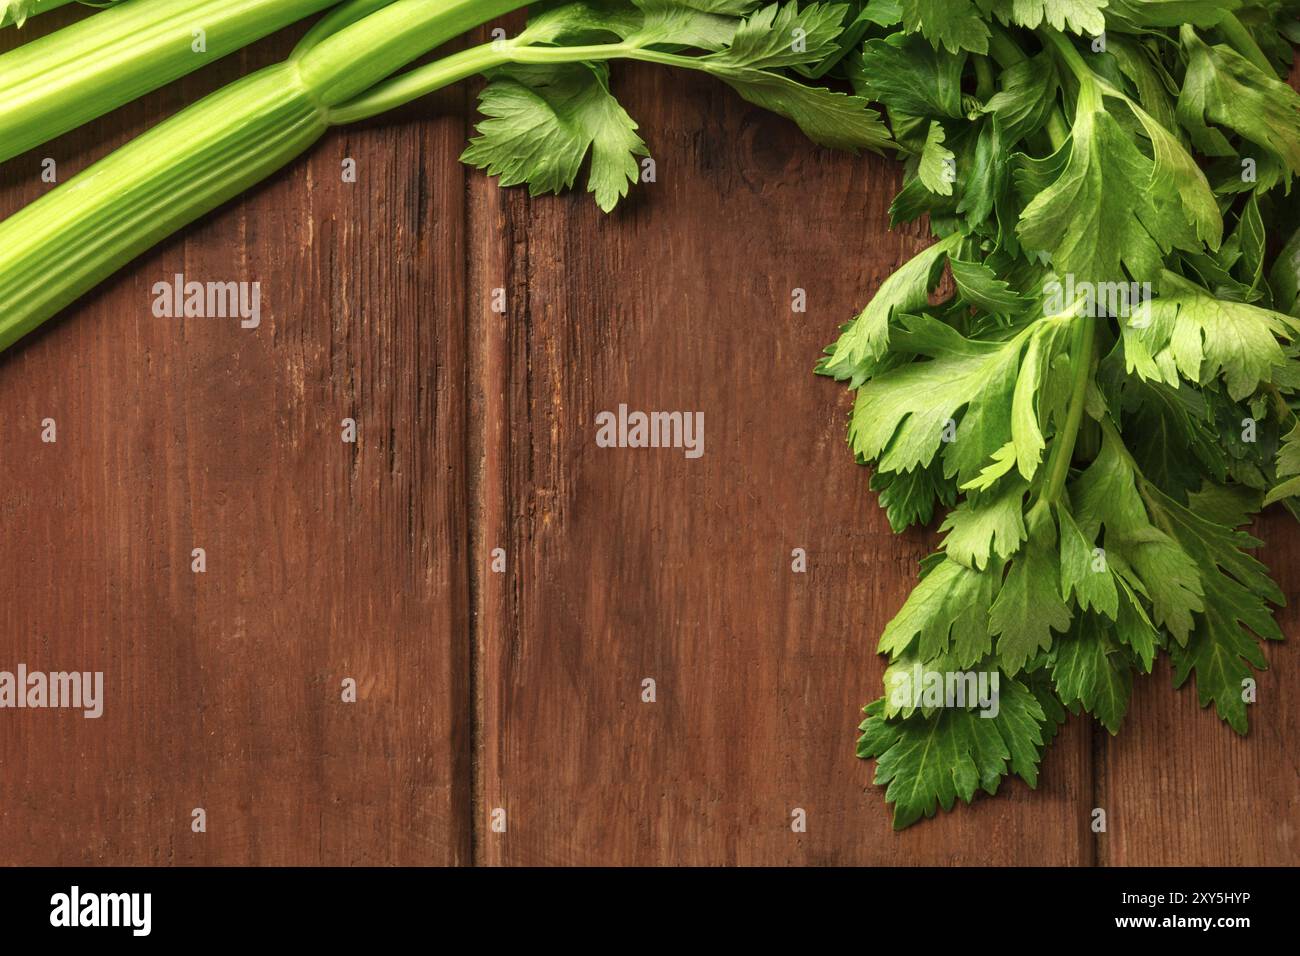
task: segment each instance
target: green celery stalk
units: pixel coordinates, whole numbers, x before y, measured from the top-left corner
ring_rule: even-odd
[[[157,242],[283,167],[311,146],[336,121],[331,110],[422,55],[490,19],[525,5],[525,0],[398,0],[329,35],[312,34],[290,59],[235,82],[180,112],[0,223],[0,346],[3,350]]]
[[[7,160],[297,21],[335,5],[339,0],[131,0],[111,7],[0,56],[0,162]],[[206,52],[194,52],[194,30],[204,30]]]
[[[736,67],[709,57],[691,57],[649,47],[655,42],[632,39],[595,45],[553,46],[545,35],[489,42],[394,76],[404,66],[478,25],[527,5],[525,0],[351,0],[328,14],[307,35],[287,61],[252,75],[191,106],[0,223],[0,347],[2,351],[155,243],[276,171],[311,146],[330,126],[363,120],[474,75],[508,65],[571,64],[631,59],[708,72],[734,81]]]
[[[285,65],[276,65],[230,85],[150,131],[20,211],[1,225],[0,278],[0,347],[7,346],[158,241],[280,168],[316,141],[328,126],[307,90]]]

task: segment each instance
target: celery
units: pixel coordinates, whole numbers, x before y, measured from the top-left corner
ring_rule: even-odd
[[[316,142],[331,124],[329,110],[395,69],[488,19],[522,5],[522,0],[399,0],[330,36],[315,36],[288,61],[269,67],[216,92],[144,134],[0,224],[0,350],[8,346],[153,244],[279,169]]]
[[[339,0],[130,0],[0,55],[0,161],[7,160],[297,21],[334,5]]]
[[[264,69],[202,100],[133,141],[0,224],[0,347],[2,351],[149,247],[282,167],[313,144],[329,127],[367,118],[478,73],[497,71],[486,95],[524,107],[483,124],[465,159],[501,175],[504,183],[528,182],[536,192],[568,187],[589,148],[593,151],[591,191],[607,210],[625,194],[645,150],[632,121],[608,92],[604,61],[622,57],[702,70],[733,86],[747,99],[794,119],[816,141],[849,149],[883,147],[889,140],[877,116],[857,97],[800,84],[777,70],[824,56],[839,36],[844,7],[787,4],[742,17],[686,10],[687,15],[599,21],[589,7],[574,4],[538,16],[520,36],[467,49],[391,79],[395,71],[474,27],[525,5],[525,0],[352,0],[323,18],[286,62]],[[518,97],[512,87],[541,77],[539,90]],[[716,0],[715,7],[751,8],[751,0]],[[587,43],[592,34],[616,37],[613,43]],[[707,51],[698,57],[682,52],[688,42]],[[796,52],[790,36],[807,37]]]

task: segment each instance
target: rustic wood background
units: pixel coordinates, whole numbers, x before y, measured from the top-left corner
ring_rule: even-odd
[[[108,704],[100,721],[51,710],[0,714],[0,864],[1281,864],[1300,858],[1296,733],[1300,726],[1300,657],[1294,644],[1271,647],[1251,737],[1239,740],[1160,671],[1144,681],[1119,739],[1076,718],[1049,751],[1038,791],[1010,782],[1003,793],[894,835],[871,766],[852,756],[859,709],[881,686],[875,637],[910,589],[926,537],[892,535],[842,441],[849,393],[810,374],[821,347],[925,234],[884,228],[898,173],[892,160],[834,155],[704,78],[620,68],[616,87],[653,147],[660,179],[608,218],[584,195],[530,199],[458,164],[473,118],[473,89],[460,88],[363,127],[335,131],[305,160],[151,252],[0,362],[0,668],[105,670]],[[40,195],[40,160],[55,158],[61,181],[185,103],[289,51],[293,29],[0,168],[0,215]],[[594,414],[618,406],[705,411],[706,455],[692,462],[673,451],[612,452],[594,447]],[[150,286],[173,275],[263,283],[264,324],[153,318]],[[1293,600],[1300,591],[1300,534],[1285,517],[1268,518],[1266,559]],[[32,22],[34,34],[79,15],[63,10]],[[808,289],[808,314],[790,313],[792,288]],[[356,446],[339,441],[344,416],[360,423]],[[809,573],[790,573],[791,549],[807,549]],[[1092,808],[1107,809],[1109,832],[1089,832]],[[340,702],[343,678],[358,680],[360,701]],[[359,182],[340,182],[343,158],[357,159]],[[490,311],[495,287],[507,289],[508,315]],[[207,550],[207,573],[190,572],[193,547]],[[39,441],[45,417],[57,420],[57,444]],[[207,810],[207,833],[190,832],[194,807]],[[657,681],[657,703],[640,702],[643,678]],[[792,809],[807,810],[807,833],[791,832]],[[507,551],[506,573],[488,567],[496,547]],[[506,810],[506,833],[489,826],[494,808]]]

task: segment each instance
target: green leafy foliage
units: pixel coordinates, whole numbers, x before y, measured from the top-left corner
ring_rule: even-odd
[[[1052,668],[1052,678],[1057,695],[1064,704],[1078,706],[1092,714],[1113,734],[1118,733],[1128,706],[1132,685],[1132,664],[1125,649],[1114,641],[1106,624],[1094,615],[1084,615],[1069,639],[1060,641]]]
[[[1178,117],[1197,146],[1209,156],[1235,156],[1242,153],[1242,146],[1231,143],[1224,131],[1234,133],[1251,146],[1261,148],[1289,173],[1300,172],[1300,100],[1291,88],[1226,45],[1205,43],[1192,26],[1185,26],[1180,36],[1188,57],[1186,78],[1178,100]]]
[[[951,53],[967,50],[983,54],[988,51],[989,29],[974,0],[901,0],[904,27],[910,32],[923,34],[936,48],[941,47]]]
[[[0,0],[0,23],[6,23],[11,22],[20,28],[28,17],[34,12],[37,5],[36,0]]]
[[[462,159],[499,177],[503,186],[527,183],[534,194],[561,191],[572,187],[590,151],[589,189],[602,209],[611,211],[639,175],[638,157],[650,154],[637,132],[638,127],[609,91],[607,67],[579,63],[544,67],[520,65],[502,69],[480,95],[479,108],[488,117],[478,125],[480,135],[472,140]]]
[[[1280,77],[1291,47],[1274,6],[1189,0],[903,0],[877,4],[859,56],[844,67],[856,91],[883,106],[906,165],[892,213],[896,222],[928,222],[936,239],[877,284],[874,296],[828,350],[818,370],[856,391],[847,436],[896,528],[935,521],[944,540],[878,645],[887,658],[885,697],[867,706],[858,755],[875,759],[898,828],[996,789],[1009,773],[1035,785],[1039,757],[1068,713],[1088,714],[1112,735],[1122,728],[1134,683],[1167,651],[1177,686],[1194,681],[1199,701],[1244,735],[1255,674],[1266,667],[1266,643],[1283,637],[1272,614],[1284,597],[1252,553],[1261,543],[1243,530],[1264,503],[1283,502],[1300,514],[1300,424],[1293,409],[1300,386],[1300,237],[1286,189],[1300,166],[1300,98]],[[998,678],[1002,691],[996,706],[939,692],[975,678]],[[894,684],[922,681],[933,695],[893,699]]]
[[[995,795],[1003,777],[1013,772],[1031,786],[1036,786],[1041,755],[1050,733],[1045,728],[1051,721],[1040,699],[1022,683],[1010,680],[1000,682],[998,714],[990,719],[974,708],[945,708],[932,715],[917,713],[894,721],[883,718],[884,701],[867,706],[857,755],[878,759],[875,783],[887,786],[886,799],[894,804],[894,828],[902,829],[922,818],[933,816],[938,806],[949,811],[958,797],[969,804],[979,789]]]
[[[881,149],[890,144],[889,133],[863,98],[823,85],[812,85],[789,72],[817,64],[836,52],[850,7],[843,4],[756,3],[751,0],[588,0],[538,5],[525,30],[506,47],[513,62],[494,71],[478,102],[483,118],[462,160],[500,178],[503,186],[526,184],[534,195],[568,190],[589,162],[588,188],[603,211],[612,211],[640,178],[640,161],[651,154],[634,121],[613,95],[605,60],[639,59],[708,73],[732,87],[747,101],[793,120],[814,143],[847,150]]]

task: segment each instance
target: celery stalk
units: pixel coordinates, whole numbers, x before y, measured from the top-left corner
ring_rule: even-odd
[[[0,302],[0,350],[12,343],[161,239],[279,169],[315,142],[327,127],[317,104],[289,67],[281,63],[228,86],[148,132],[0,224]]]
[[[0,346],[3,350],[154,244],[278,170],[315,143],[332,123],[331,106],[396,69],[491,18],[524,5],[524,0],[399,0],[319,41],[295,57],[231,84],[177,114],[0,223]]]
[[[114,6],[0,56],[0,161],[7,160],[301,19],[334,5],[339,0],[133,0]],[[202,31],[202,45],[196,41],[196,31]],[[196,53],[196,44],[206,48]]]
[[[527,0],[352,0],[321,20],[285,63],[268,68],[197,103],[116,152],[0,224],[0,351],[9,346],[152,245],[282,167],[314,143],[330,126],[362,120],[474,75],[509,65],[594,63],[625,58],[714,73],[729,81],[773,82],[773,76],[713,57],[690,57],[651,47],[656,41],[633,38],[605,44],[554,47],[544,31],[466,49],[394,77],[397,71],[454,38],[491,19],[527,5]],[[868,125],[843,136],[848,146],[874,146],[876,133]]]
[[[335,106],[366,91],[398,69],[446,42],[491,19],[527,5],[526,0],[397,0],[330,36],[324,38],[295,57],[302,80],[326,106]]]

